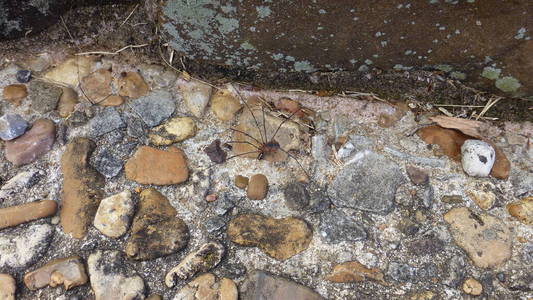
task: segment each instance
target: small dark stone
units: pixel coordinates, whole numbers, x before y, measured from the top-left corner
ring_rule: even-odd
[[[388,269],[388,273],[391,278],[397,281],[402,282],[416,282],[417,280],[417,268],[411,266],[407,264],[399,263],[395,262],[391,262],[389,265]]]
[[[154,127],[171,116],[175,109],[176,103],[172,98],[172,94],[164,90],[154,90],[147,95],[136,99],[129,102],[129,105],[135,114],[139,116],[143,122],[149,127]]]
[[[33,110],[42,114],[49,112],[55,109],[62,93],[62,89],[55,85],[40,81],[32,81],[29,85],[29,97],[31,101],[31,106]]]
[[[216,217],[209,218],[205,223],[205,227],[208,232],[211,233],[219,231],[225,227],[226,226],[226,222],[224,218],[220,216],[214,216]]]
[[[426,185],[421,189],[417,190],[417,194],[416,195],[420,202],[422,202],[422,206],[426,208],[431,208],[433,202],[434,194],[434,190],[432,186],[430,185]]]
[[[305,184],[297,182],[295,182],[287,185],[284,190],[285,202],[288,207],[294,210],[299,210],[303,209],[307,207],[309,203],[309,194]]]
[[[506,276],[504,272],[500,272],[496,274],[496,277],[500,282],[504,283],[506,280]]]
[[[30,80],[32,75],[30,70],[19,70],[18,72],[17,70],[16,77],[17,81],[21,83],[28,83]]]
[[[107,149],[100,151],[96,151],[92,158],[91,163],[95,169],[107,178],[111,178],[119,174],[122,169],[123,165],[123,161],[116,157],[112,152]]]
[[[227,154],[220,146],[220,140],[216,139],[208,146],[204,149],[204,151],[208,156],[212,162],[217,163],[221,163],[225,162],[227,155]]]
[[[227,195],[224,194],[220,199],[216,200],[214,204],[214,211],[217,215],[221,216],[225,214],[235,206],[233,202],[232,202],[228,199]]]
[[[321,214],[320,218],[319,233],[329,244],[336,244],[343,241],[352,242],[363,240],[367,238],[367,234],[365,228],[352,217],[347,215],[341,209],[331,209]]]
[[[136,115],[135,113],[131,112],[124,112],[124,119],[127,125],[127,131],[126,131],[129,136],[135,138],[146,138],[147,127],[141,119],[141,118]]]
[[[324,189],[318,188],[312,188],[309,193],[310,197],[309,205],[308,206],[308,210],[313,213],[320,213],[330,208],[331,204],[331,202],[327,194]]]
[[[410,179],[414,184],[419,185],[424,185],[428,183],[429,181],[429,177],[427,172],[423,170],[413,166],[407,166],[406,169],[408,175]]]
[[[453,255],[444,265],[443,277],[441,281],[446,285],[454,288],[458,286],[462,282],[465,277],[466,273],[466,264],[465,260],[462,256],[458,255]]]
[[[84,112],[80,111],[75,111],[73,112],[72,112],[68,119],[66,121],[68,126],[73,127],[78,127],[83,125],[87,123],[88,119],[87,115]]]
[[[418,225],[410,219],[408,218],[403,218],[400,222],[398,226],[398,229],[404,234],[408,236],[413,236],[420,230],[419,225]]]
[[[481,162],[485,164],[486,162],[487,164],[487,158],[485,156],[481,155],[478,154],[478,157]]]
[[[120,115],[115,108],[111,107],[107,107],[97,113],[93,119],[92,118],[89,125],[90,127],[90,131],[91,135],[96,136],[100,136],[104,134],[108,133],[114,130],[125,127],[126,125],[122,119]]]
[[[444,250],[444,242],[441,240],[433,236],[428,236],[426,237],[420,238],[413,241],[407,245],[408,251],[414,255],[428,255],[438,253]]]
[[[522,256],[526,264],[533,264],[533,243],[529,243],[523,247],[522,252]]]

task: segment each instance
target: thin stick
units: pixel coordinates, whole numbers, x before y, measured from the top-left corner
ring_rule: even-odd
[[[250,112],[259,131],[261,138],[262,142],[259,144],[264,144],[266,143],[265,138],[262,133],[258,122],[250,107],[247,103],[243,98],[237,89],[231,84],[232,87],[236,92],[241,101],[243,102]]]
[[[283,120],[278,127],[274,133],[274,134],[271,139],[272,140],[274,140],[275,137],[281,127],[284,123],[292,118],[296,112],[293,112],[289,117],[289,118]]]
[[[128,45],[114,52],[99,51],[83,52],[74,54],[78,56],[85,55],[116,55],[125,50],[132,48],[139,48],[148,46],[150,44],[142,44],[140,45]]]
[[[263,125],[265,139],[269,139],[267,138],[266,125],[266,120],[265,116],[264,105],[261,105],[262,109]],[[269,140],[265,141],[268,142],[269,142]]]
[[[132,15],[139,5],[140,4],[136,4],[135,6],[124,21],[123,21],[119,27],[119,28],[123,26],[129,19]]]
[[[474,105],[461,105],[445,104],[434,104],[434,106],[445,107],[457,107],[474,108],[482,108],[486,106]]]
[[[74,39],[67,26],[66,25],[66,24],[62,16],[60,16],[60,19],[67,32],[70,37],[73,42],[74,40]]]
[[[263,143],[262,143],[258,140],[252,136],[248,134],[247,133],[240,130],[238,130],[234,128],[230,127],[229,129],[240,133],[251,138],[259,144],[265,144]]]

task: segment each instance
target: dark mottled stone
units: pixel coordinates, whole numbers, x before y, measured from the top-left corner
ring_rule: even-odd
[[[95,168],[95,169],[107,178],[111,178],[119,174],[123,167],[124,162],[110,151],[111,150],[105,149],[94,153],[93,157],[92,155],[91,163]]]
[[[31,105],[32,109],[42,114],[49,112],[55,109],[59,100],[59,98],[63,92],[61,88],[52,84],[40,81],[32,81],[29,85],[29,97],[31,101]]]
[[[32,75],[30,70],[19,70],[18,72],[17,70],[16,77],[17,81],[21,83],[28,83],[30,80]]]
[[[319,233],[329,244],[336,244],[344,241],[347,242],[353,242],[367,239],[367,234],[365,229],[354,217],[346,215],[341,209],[331,209],[322,213],[320,217]]]
[[[176,103],[173,99],[172,94],[165,90],[156,90],[151,92],[147,95],[136,99],[129,102],[129,106],[140,118],[147,126],[154,127],[171,116],[175,109]]]
[[[284,189],[283,193],[285,197],[285,202],[288,207],[293,210],[300,210],[306,208],[309,204],[309,199],[310,197],[307,188],[306,184],[297,182],[295,182],[287,185]]]
[[[126,125],[122,119],[120,115],[115,108],[111,107],[106,107],[96,113],[95,117],[89,122],[89,129],[92,136],[100,136],[104,134],[108,133],[114,130],[125,127]]]
[[[216,139],[204,149],[204,151],[208,156],[212,162],[217,163],[221,163],[225,162],[227,155],[227,154],[220,146],[220,140]]]

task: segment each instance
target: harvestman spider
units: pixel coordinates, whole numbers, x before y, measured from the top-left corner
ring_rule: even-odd
[[[245,144],[251,146],[254,150],[236,154],[226,158],[226,153],[220,146],[220,140],[215,140],[204,150],[212,161],[219,164],[236,157],[249,155],[257,153],[256,159],[262,160],[270,156],[276,155],[280,151],[296,161],[299,166],[308,178],[310,177],[306,170],[294,155],[283,149],[275,138],[284,124],[292,119],[292,117],[300,111],[300,110],[293,111],[288,117],[282,120],[273,133],[272,137],[268,137],[266,126],[265,107],[261,104],[262,122],[262,127],[250,104],[244,100],[239,91],[235,89],[235,92],[248,110],[259,133],[259,137],[255,137],[243,130],[231,127],[229,129],[248,138],[248,141],[241,140],[229,141],[223,144],[229,151],[233,148],[231,144]]]

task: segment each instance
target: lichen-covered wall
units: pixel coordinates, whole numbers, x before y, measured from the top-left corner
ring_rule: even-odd
[[[533,68],[533,33],[533,1],[527,0],[506,1],[494,0],[473,0],[459,1],[443,0],[411,1],[393,0],[389,1],[311,0],[287,1],[259,0],[238,1],[220,0],[163,0],[158,11],[163,32],[167,35],[170,45],[187,57],[233,68],[251,69],[263,72],[365,71],[372,67],[397,70],[428,69],[440,70],[455,79],[465,81],[484,88],[517,96],[533,96],[533,80],[530,72]]]

